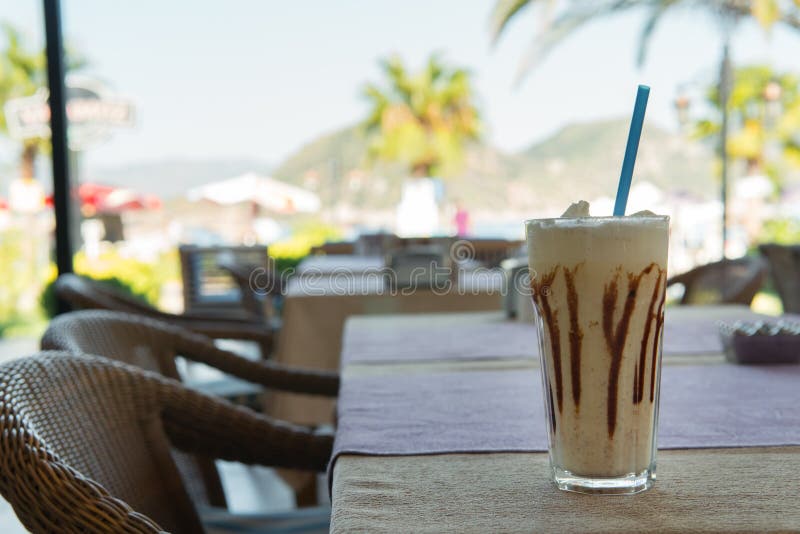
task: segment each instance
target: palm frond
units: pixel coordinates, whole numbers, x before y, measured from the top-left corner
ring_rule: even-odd
[[[762,27],[765,31],[769,31],[772,27],[779,19],[781,15],[781,9],[778,0],[751,0],[751,15]]]
[[[431,83],[435,83],[440,77],[443,73],[445,69],[440,57],[440,53],[433,53],[428,60],[426,70],[426,75]]]
[[[771,24],[782,24],[794,29],[800,29],[800,2],[795,0],[792,7],[787,5],[782,6],[777,17]],[[724,0],[722,4],[723,9],[731,13],[741,17],[752,17],[757,18],[754,13],[752,1],[744,2],[737,0]]]
[[[536,65],[542,61],[551,50],[565,38],[582,26],[597,17],[616,13],[640,5],[638,0],[598,0],[577,5],[574,8],[562,13],[551,23],[545,25],[535,37],[519,66],[516,82],[519,83]]]
[[[661,0],[652,7],[648,15],[640,36],[636,62],[637,67],[641,68],[645,61],[652,36],[657,26],[665,12],[676,4],[680,3],[681,0]]]
[[[393,56],[388,59],[381,61],[382,67],[390,83],[388,87],[393,91],[408,104],[410,105],[414,91],[412,82],[410,79],[401,59],[397,56]]]
[[[528,6],[535,0],[497,0],[490,16],[490,37],[493,46],[496,43],[509,22],[515,15]]]

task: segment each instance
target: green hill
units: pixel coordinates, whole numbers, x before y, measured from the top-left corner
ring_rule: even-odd
[[[548,138],[518,153],[507,153],[486,144],[477,143],[467,148],[465,166],[460,175],[445,180],[448,200],[459,199],[472,209],[511,210],[517,209],[525,211],[564,205],[579,198],[591,199],[601,195],[612,195],[615,190],[627,135],[628,120],[621,119],[569,125]],[[398,165],[368,166],[366,140],[357,126],[353,125],[321,136],[306,144],[275,168],[263,161],[242,159],[206,161],[170,160],[88,170],[86,180],[122,185],[157,194],[166,199],[183,196],[187,189],[205,183],[232,177],[248,171],[261,172],[314,191],[319,194],[325,206],[336,206],[356,211],[393,209],[399,200],[402,181],[406,175],[405,169]],[[636,167],[636,181],[647,180],[666,190],[679,190],[705,197],[714,196],[717,183],[713,176],[713,158],[709,148],[648,124],[645,128]]]
[[[571,198],[590,198],[602,195],[613,196],[618,179],[628,132],[628,121],[623,119],[569,125],[542,142],[532,146],[521,154],[525,159],[532,179],[542,185],[558,183],[560,190]],[[672,134],[652,124],[647,124],[644,128],[636,163],[635,174],[636,181],[649,181],[666,191],[684,191],[703,197],[713,196],[717,182],[713,176],[713,154],[708,147],[697,142],[691,142],[678,135]]]
[[[475,144],[467,150],[465,167],[461,175],[445,180],[448,198],[461,198],[467,205],[493,209],[559,206],[578,198],[589,198],[613,194],[617,182],[627,134],[628,120],[620,119],[570,125],[543,141],[517,154],[509,154],[484,144]],[[323,136],[302,147],[273,171],[275,177],[315,190],[326,205],[344,203],[355,208],[378,209],[394,207],[399,199],[401,182],[405,175],[403,168],[384,165],[370,169],[366,164],[366,141],[357,127],[351,126]],[[698,143],[690,143],[653,125],[647,125],[644,131],[636,169],[636,180],[648,180],[665,190],[682,190],[701,196],[711,196],[715,188],[712,169],[713,158],[709,149]]]

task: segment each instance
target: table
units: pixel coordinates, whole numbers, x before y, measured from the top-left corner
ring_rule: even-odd
[[[502,310],[502,272],[483,270],[472,272],[463,272],[457,286],[446,292],[419,289],[412,292],[388,290],[379,272],[355,272],[351,275],[303,275],[293,278],[288,285],[283,310],[283,323],[275,355],[275,361],[291,366],[335,370],[339,368],[342,334],[345,322],[351,316],[369,314],[417,314],[431,312]],[[286,393],[270,394],[268,409],[273,416],[300,424],[317,425],[333,422],[334,403],[329,399]]]
[[[382,256],[341,255],[317,255],[307,257],[301,261],[297,268],[297,275],[322,274],[329,274],[333,272],[340,272],[344,271],[348,272],[359,273],[371,270],[378,270],[384,267],[384,260]]]
[[[795,503],[800,490],[800,446],[777,446],[771,447],[721,448],[658,451],[659,478],[653,490],[631,497],[597,497],[559,492],[548,479],[548,454],[527,452],[380,456],[340,455],[335,464],[332,477],[332,532],[487,532],[580,531],[651,531],[655,532],[800,531],[800,510]],[[443,371],[468,372],[478,369],[528,369],[538,367],[538,358],[527,355],[514,356],[513,347],[500,360],[478,357],[455,360],[433,333],[438,330],[456,332],[460,324],[465,332],[485,326],[503,324],[500,315],[483,313],[408,317],[357,317],[347,323],[342,378],[410,374],[428,375]],[[666,320],[674,325],[740,317],[748,311],[740,307],[668,308]],[[729,365],[719,351],[704,353],[674,352],[668,355],[665,351],[663,366],[712,366]],[[403,336],[421,335],[430,340],[427,356],[411,359],[393,343],[376,344],[376,338],[390,339],[398,329]],[[384,350],[382,361],[371,358],[370,351]]]

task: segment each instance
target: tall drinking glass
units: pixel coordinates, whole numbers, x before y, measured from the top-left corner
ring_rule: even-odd
[[[589,217],[529,220],[526,224],[532,292],[538,327],[543,385],[548,426],[550,462],[555,483],[560,489],[585,493],[635,493],[652,487],[656,474],[656,439],[668,245],[669,218],[665,216],[630,216],[626,217]]]

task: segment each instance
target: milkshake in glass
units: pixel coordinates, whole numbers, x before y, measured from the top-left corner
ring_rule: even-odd
[[[531,220],[526,222],[532,292],[538,327],[551,462],[555,482],[560,489],[590,493],[635,493],[650,488],[655,478],[656,437],[667,261],[669,218],[646,212],[623,217],[589,217],[586,201],[571,205],[562,218]]]

